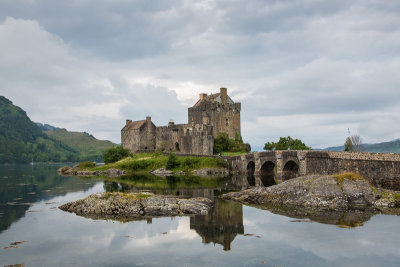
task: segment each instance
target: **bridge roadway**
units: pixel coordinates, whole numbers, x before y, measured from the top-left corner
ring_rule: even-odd
[[[317,174],[334,174],[344,172],[351,172],[358,173],[371,182],[373,185],[387,189],[400,190],[400,154],[392,154],[357,152],[310,151],[293,151],[276,151],[256,152],[245,155],[228,157],[224,157],[227,161],[232,178],[232,182],[242,187],[255,186],[269,186],[299,176]]]

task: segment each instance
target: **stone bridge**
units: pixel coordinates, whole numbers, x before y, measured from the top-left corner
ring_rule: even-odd
[[[227,160],[233,183],[242,187],[255,186],[270,186],[292,178],[305,175],[320,174],[335,174],[343,172],[352,172],[360,174],[374,185],[379,187],[396,190],[400,190],[400,154],[389,154],[358,152],[308,151],[267,151],[265,152],[255,152],[251,154],[229,157],[223,157]]]

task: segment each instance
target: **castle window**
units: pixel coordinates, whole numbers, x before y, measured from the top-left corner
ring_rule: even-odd
[[[229,119],[226,119],[226,126],[230,125],[229,124]]]

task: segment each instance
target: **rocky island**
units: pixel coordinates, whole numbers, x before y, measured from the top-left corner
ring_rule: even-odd
[[[161,216],[172,216],[208,214],[212,207],[213,201],[207,198],[200,197],[188,199],[183,199],[172,196],[166,196],[156,195],[147,192],[135,193],[123,193],[115,192],[113,193],[101,193],[93,194],[83,199],[67,203],[59,207],[61,210],[75,213],[81,216],[99,219],[133,220],[141,218]]]
[[[264,205],[276,207],[293,208],[300,208],[303,212],[326,211],[369,210],[382,210],[388,208],[393,208],[398,206],[398,194],[387,190],[383,191],[379,190],[371,185],[359,175],[351,173],[336,175],[316,175],[300,177],[288,180],[277,185],[266,187],[257,187],[237,192],[233,192],[222,195],[221,198],[249,204]]]

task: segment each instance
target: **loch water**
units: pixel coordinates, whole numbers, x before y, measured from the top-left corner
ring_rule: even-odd
[[[131,177],[125,181],[107,181],[97,178],[60,177],[56,172],[59,165],[25,165],[8,165],[0,166],[0,266],[23,264],[27,266],[400,266],[400,216],[375,214],[343,214],[339,219],[327,214],[325,220],[323,215],[304,217],[281,213],[221,200],[216,197],[229,187],[229,181],[202,181],[192,178],[155,178],[151,181],[142,177]],[[58,206],[98,192],[111,191],[134,191],[146,190],[161,194],[172,194],[184,197],[197,196],[205,196],[214,199],[215,206],[211,214],[205,216],[156,218],[126,222],[107,220],[96,220],[61,211]]]

